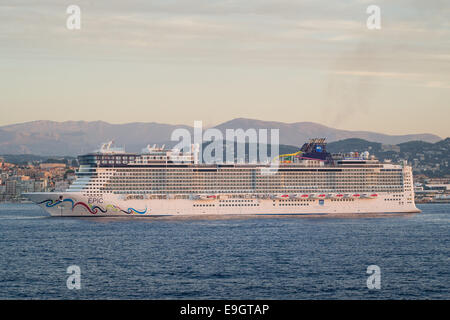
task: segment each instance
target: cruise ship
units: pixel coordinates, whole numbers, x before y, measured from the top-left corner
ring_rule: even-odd
[[[297,153],[280,155],[270,163],[240,163],[206,164],[198,160],[198,149],[193,146],[189,152],[153,146],[148,146],[140,153],[126,153],[123,149],[113,147],[111,143],[104,144],[99,150],[78,157],[79,165],[74,183],[64,192],[28,193],[24,195],[54,216],[110,216],[247,215],[326,215],[384,213],[408,213],[421,212],[415,207],[412,170],[405,162],[400,164],[382,163],[369,153],[331,154],[327,151],[325,139],[315,138],[304,144]],[[273,163],[277,162],[277,168],[268,174]]]

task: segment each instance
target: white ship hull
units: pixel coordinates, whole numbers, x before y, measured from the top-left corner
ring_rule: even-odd
[[[375,159],[369,159],[367,154],[362,158],[341,156],[334,158],[325,149],[324,139],[312,139],[309,143],[305,143],[298,153],[285,155],[291,160],[283,160],[274,171],[268,170],[272,165],[244,163],[212,164],[198,163],[198,152],[185,154],[151,147],[144,154],[128,154],[122,151],[106,149],[79,157],[80,166],[77,172],[77,180],[64,192],[24,194],[31,200],[38,204],[53,216],[162,216],[231,215],[312,215],[368,213],[408,213],[419,212],[414,203],[413,179],[411,166],[382,163]],[[173,154],[186,160],[185,162],[174,161]],[[301,153],[304,160],[291,158]]]
[[[324,199],[273,199],[231,198],[219,197],[215,199],[207,200],[200,199],[196,200],[182,199],[151,199],[125,200],[120,196],[112,194],[107,194],[101,197],[86,197],[80,193],[56,192],[54,193],[30,193],[24,195],[40,206],[52,216],[108,217],[115,216],[136,216],[140,217],[147,216],[186,216],[209,215],[325,215],[330,214],[335,215],[360,213],[417,213],[421,211],[415,207],[414,202],[406,201],[406,194],[379,193],[376,198]]]

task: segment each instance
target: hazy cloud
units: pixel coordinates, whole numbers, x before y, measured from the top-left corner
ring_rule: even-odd
[[[59,106],[58,98],[47,94],[53,86],[55,92],[83,108],[87,100],[91,111],[95,105],[114,105],[131,101],[142,114],[151,114],[145,107],[151,104],[158,106],[159,121],[179,117],[171,122],[191,122],[192,118],[210,114],[204,111],[215,107],[218,111],[203,120],[215,123],[239,116],[252,116],[263,119],[301,117],[308,120],[345,126],[357,123],[383,123],[384,119],[374,112],[375,108],[406,105],[420,118],[422,103],[432,100],[439,112],[446,112],[450,79],[450,6],[448,0],[423,1],[419,0],[375,1],[381,7],[382,29],[374,32],[366,28],[366,7],[374,1],[358,0],[336,1],[314,0],[118,0],[100,1],[76,0],[82,11],[82,28],[78,33],[66,30],[66,7],[73,2],[56,0],[28,1],[24,0],[0,1],[0,84],[8,91],[0,100],[0,107],[14,106],[25,115],[29,104],[40,105],[42,117],[48,119],[55,114],[43,110],[49,105]],[[96,69],[95,78],[101,89],[85,88],[85,76]],[[121,121],[125,115],[112,112],[110,121]],[[439,134],[445,135],[449,127],[442,122]],[[15,121],[22,116],[13,114],[4,123]],[[408,96],[412,86],[417,88],[414,99]],[[70,88],[78,88],[78,95],[71,95]],[[157,66],[148,69],[131,64]],[[278,113],[281,103],[287,112]],[[189,104],[190,114],[182,108]],[[178,89],[180,97],[171,93]],[[433,123],[428,131],[437,128]],[[22,98],[22,90],[29,94]],[[228,107],[234,101],[236,108]],[[50,78],[46,82],[39,77]]]

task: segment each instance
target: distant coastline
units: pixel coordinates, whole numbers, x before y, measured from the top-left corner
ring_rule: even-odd
[[[386,145],[361,139],[352,138],[329,143],[327,148],[331,153],[350,152],[360,152],[368,151],[381,161],[390,161],[394,163],[400,163],[405,160],[412,166],[416,195],[415,202],[420,203],[448,203],[449,199],[438,199],[444,197],[450,197],[450,169],[449,165],[450,153],[450,138],[434,143],[419,141],[408,142],[397,145]],[[77,158],[73,156],[66,156],[62,157],[24,154],[25,155],[0,155],[0,202],[20,202],[20,195],[25,192],[49,192],[66,190],[75,178],[75,172],[78,168]],[[280,145],[279,150],[281,154],[294,152],[298,150],[297,146],[287,145]],[[246,146],[246,150],[250,149]]]
[[[140,122],[120,124],[113,124],[102,121],[69,121],[61,122],[42,120],[4,126],[0,126],[0,154],[29,154],[55,156],[75,156],[92,151],[105,142],[114,139],[117,146],[125,146],[128,152],[138,152],[148,144],[164,144],[169,147],[175,145],[170,139],[172,131],[182,128],[192,132],[194,127],[186,125],[177,125],[149,122]],[[315,122],[299,122],[289,123],[242,118],[238,118],[224,122],[213,127],[223,132],[227,129],[279,129],[280,144],[295,146],[314,137],[325,137],[328,143],[350,139],[360,139],[386,145],[396,145],[413,141],[422,141],[426,143],[437,143],[443,139],[435,134],[425,133],[394,135],[377,132],[344,130],[330,127]]]

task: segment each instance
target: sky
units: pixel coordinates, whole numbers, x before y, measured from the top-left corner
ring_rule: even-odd
[[[376,1],[356,0],[327,1],[321,0],[103,0],[42,0],[38,1],[0,0],[0,125],[39,120],[101,120],[113,123],[150,122],[193,125],[194,120],[202,120],[206,127],[240,117],[292,123],[310,121],[341,129],[374,131],[390,134],[431,133],[444,137],[450,136],[450,2],[446,0],[423,1],[417,0]],[[81,10],[81,30],[69,30],[66,26],[68,5],[78,5]],[[369,16],[365,11],[370,4],[380,6],[381,29],[369,30],[365,24]]]

